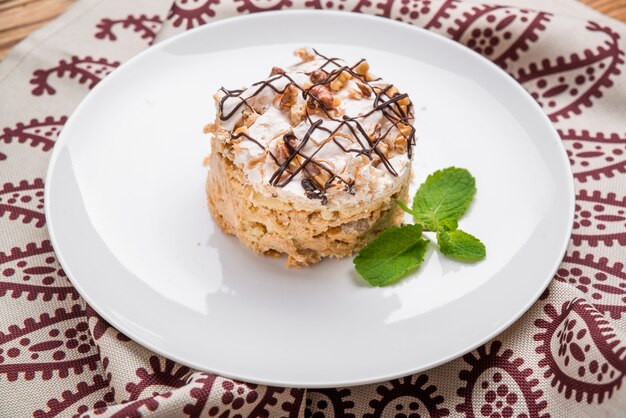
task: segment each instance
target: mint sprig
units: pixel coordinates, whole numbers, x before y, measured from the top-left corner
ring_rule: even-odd
[[[440,251],[445,255],[449,257],[464,261],[478,261],[486,256],[486,250],[484,244],[477,238],[461,230],[455,230],[451,231],[439,231],[437,234],[437,239]]]
[[[354,260],[356,271],[372,286],[384,286],[395,282],[402,277],[409,271],[420,265],[423,261],[429,241],[422,238],[422,228],[418,225],[407,225],[400,227],[392,228],[383,232],[360,252]]]
[[[437,231],[441,229],[450,230],[456,229],[459,218],[464,214],[471,202],[476,191],[475,180],[471,174],[465,169],[452,167],[432,173],[420,187],[414,196],[412,210],[415,222],[423,225],[426,230]]]
[[[354,260],[355,269],[371,286],[385,286],[396,282],[423,262],[429,240],[422,237],[422,230],[436,232],[439,249],[446,256],[457,260],[474,262],[483,259],[486,255],[485,246],[479,239],[470,234],[458,229],[458,222],[471,203],[476,192],[475,179],[466,169],[451,167],[432,173],[416,192],[411,209],[403,201],[395,201],[404,211],[412,215],[416,223],[386,230],[364,248]]]

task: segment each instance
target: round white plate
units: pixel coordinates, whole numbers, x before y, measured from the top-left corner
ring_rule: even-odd
[[[528,309],[548,284],[564,253],[573,217],[573,185],[569,165],[556,132],[530,96],[504,72],[474,52],[435,34],[389,20],[356,14],[294,11],[239,17],[200,27],[148,49],[112,73],[87,96],[66,124],[54,150],[46,184],[46,213],[53,244],[70,279],[85,300],[115,327],[144,346],[191,367],[251,382],[300,387],[330,387],[374,382],[427,369],[461,355],[498,334]],[[434,170],[450,166],[466,167],[476,178],[478,191],[471,209],[460,222],[461,228],[481,238],[489,251],[485,261],[474,264],[457,263],[441,257],[432,245],[420,270],[390,288],[370,288],[355,274],[351,259],[325,261],[308,269],[287,269],[282,261],[258,256],[235,239],[223,234],[210,217],[205,198],[203,158],[209,153],[209,138],[201,132],[204,125],[214,119],[213,93],[221,86],[239,87],[266,77],[272,67],[293,64],[292,50],[311,45],[323,53],[353,62],[362,57],[369,59],[371,70],[409,93],[415,105],[418,140],[415,154],[413,190]]]

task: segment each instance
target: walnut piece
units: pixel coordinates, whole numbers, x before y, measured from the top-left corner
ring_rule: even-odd
[[[297,102],[298,90],[294,84],[290,82],[285,88],[279,105],[280,109],[286,111],[290,109]]]
[[[369,97],[371,96],[371,92],[370,88],[363,84],[359,83],[357,83],[357,87],[358,87],[361,93],[364,97]]]
[[[412,132],[414,128],[409,124],[400,123],[399,125],[398,123],[398,128],[401,134],[402,135],[407,138],[409,137],[409,136]]]
[[[332,92],[324,85],[316,85],[309,90],[309,94],[314,98],[321,103],[324,108],[328,110],[334,108],[334,97]]]
[[[361,76],[366,77],[369,69],[369,65],[367,61],[362,61],[354,68],[354,72]]]
[[[301,167],[302,167],[302,172],[305,178],[316,184],[318,190],[324,190],[327,181],[330,180],[330,174],[324,170],[320,169],[313,160],[307,162],[305,158],[299,154],[295,154],[289,163],[288,170],[293,173]],[[279,145],[278,150],[277,157],[280,162],[286,161],[290,156],[296,152],[295,149],[296,146],[295,141],[296,137],[291,132],[284,135],[283,138],[282,144]]]
[[[279,67],[275,67],[277,66],[273,67],[270,73],[270,77],[271,76],[279,74],[285,74],[286,72],[286,71]]]
[[[313,71],[310,75],[310,81],[316,84],[321,82],[327,78],[328,77],[328,73],[322,69],[320,69]]]
[[[240,126],[234,130],[233,135],[236,136],[242,133],[247,134],[248,130],[249,129],[245,126]]]
[[[296,126],[305,119],[306,115],[306,106],[302,103],[298,104],[296,104],[290,108],[290,121],[292,126]]]
[[[347,82],[349,80],[352,78],[352,75],[346,71],[341,71],[337,77],[332,81],[330,83],[330,88],[334,91],[339,91]]]
[[[326,184],[330,177],[329,173],[324,170],[322,170],[313,162],[311,161],[303,167],[304,176],[318,185],[318,189],[322,190],[325,189]],[[305,161],[305,159],[299,155],[296,156],[299,162],[299,164],[303,164]]]
[[[303,62],[307,62],[312,60],[316,57],[306,48],[301,48],[294,51],[294,55],[298,57]]]
[[[406,152],[407,146],[407,139],[401,135],[397,136],[394,142],[394,146],[395,150],[397,153],[402,154]]]

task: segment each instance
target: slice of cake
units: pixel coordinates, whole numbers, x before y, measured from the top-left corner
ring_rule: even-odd
[[[207,159],[209,170],[206,186],[209,207],[213,217],[224,232],[234,235],[258,253],[273,256],[287,255],[289,266],[305,266],[319,262],[322,257],[347,257],[360,249],[381,231],[401,222],[402,213],[394,201],[407,199],[415,132],[412,126],[414,115],[412,102],[394,86],[372,75],[365,59],[350,66],[340,59],[327,57],[314,50],[300,49],[295,52],[301,62],[285,69],[274,67],[267,78],[246,88],[231,90],[221,88],[215,95],[217,114],[215,122],[204,129],[212,134],[210,155]]]

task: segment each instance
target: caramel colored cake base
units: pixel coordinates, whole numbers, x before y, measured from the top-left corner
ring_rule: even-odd
[[[401,222],[402,212],[395,203],[396,199],[407,200],[409,175],[397,182],[398,187],[390,192],[388,196],[377,200],[369,205],[343,206],[340,211],[332,211],[316,202],[306,207],[298,207],[296,203],[265,197],[255,191],[246,180],[242,171],[224,156],[223,145],[213,137],[208,176],[206,184],[209,208],[214,219],[224,232],[235,236],[245,244],[260,254],[276,257],[286,253],[288,266],[305,266],[319,262],[324,257],[333,257],[340,258],[348,256],[359,250],[380,232]]]

